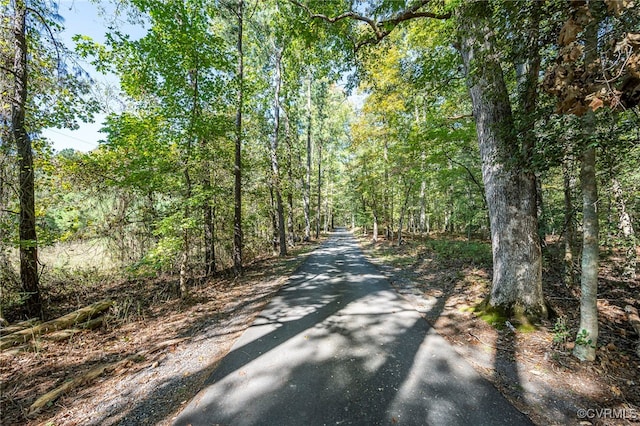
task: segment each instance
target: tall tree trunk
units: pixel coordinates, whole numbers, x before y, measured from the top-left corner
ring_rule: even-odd
[[[183,300],[188,297],[188,280],[189,276],[188,269],[190,246],[189,232],[188,219],[190,215],[190,210],[189,206],[192,193],[192,184],[189,172],[189,161],[190,149],[187,149],[184,172],[185,183],[186,191],[184,205],[184,219],[182,225],[182,236],[183,240],[182,255],[179,273],[179,290],[180,296]]]
[[[277,49],[275,59],[275,83],[274,106],[274,133],[271,142],[271,147],[272,185],[275,191],[276,201],[276,208],[278,224],[279,248],[279,252],[280,256],[286,256],[287,252],[286,237],[286,233],[283,204],[280,186],[280,174],[278,158],[279,132],[280,124],[280,100],[281,78],[281,67],[282,49]]]
[[[293,190],[294,186],[293,165],[293,144],[288,112],[284,117],[285,121],[285,129],[287,148],[287,174],[288,178],[287,199],[288,208],[287,223],[287,232],[290,246],[294,246],[296,241],[295,228],[295,216]]]
[[[573,353],[579,359],[585,361],[595,361],[595,351],[599,332],[598,327],[597,300],[597,289],[599,262],[599,228],[597,210],[596,159],[595,147],[589,147],[584,151],[581,161],[581,187],[583,195],[583,240],[581,286],[580,319],[580,325]],[[593,112],[588,114],[592,116]]]
[[[402,206],[400,211],[400,215],[398,224],[397,243],[399,247],[402,243],[402,231],[404,218],[408,207],[408,203],[410,198],[410,194],[412,187],[411,183],[407,183],[407,185],[404,202]]]
[[[562,162],[564,197],[564,257],[563,261],[564,265],[564,281],[567,286],[572,287],[576,284],[574,268],[574,244],[576,232],[575,223],[575,215],[572,198],[572,194],[575,183],[572,175],[570,163],[571,159],[567,154]]]
[[[493,283],[487,306],[510,314],[523,315],[531,319],[548,316],[542,290],[542,259],[538,229],[535,179],[532,174],[523,172],[521,168],[508,166],[512,158],[519,158],[510,102],[498,57],[495,52],[489,4],[482,1],[465,2],[457,11],[459,45],[472,101],[482,162],[482,170],[487,204],[489,209],[493,258]]]
[[[214,221],[215,217],[214,210],[211,200],[207,197],[203,203],[204,213],[203,217],[204,223],[204,234],[205,256],[205,271],[207,275],[211,275],[215,273],[216,269],[215,246],[215,225]],[[203,179],[203,188],[207,194],[211,194],[211,183],[209,178]]]
[[[311,237],[310,199],[311,195],[311,154],[312,156],[311,147],[312,138],[311,131],[312,121],[311,98],[311,86],[312,82],[310,77],[307,92],[307,127],[306,150],[306,172],[304,188],[304,207],[305,229],[304,241],[309,241]]]
[[[372,237],[372,241],[375,243],[377,243],[378,239],[378,219],[377,215],[374,210],[373,215],[373,224]]]
[[[597,295],[599,264],[599,222],[597,208],[598,199],[596,173],[596,151],[590,139],[596,127],[594,111],[588,111],[582,121],[582,141],[585,147],[581,159],[581,170],[580,177],[583,201],[583,236],[581,272],[580,324],[573,353],[577,358],[583,361],[594,361],[599,332],[598,327]],[[599,22],[593,18],[585,27],[583,32],[585,47],[585,64],[592,67],[598,59],[598,36]]]
[[[419,232],[424,234],[426,227],[426,179],[423,177],[421,181],[419,201],[420,205],[419,222]],[[425,161],[426,155],[423,150],[421,153],[421,176],[424,176],[425,172]]]
[[[40,293],[37,263],[37,243],[35,209],[35,195],[33,157],[31,142],[30,138],[26,130],[25,121],[28,85],[27,48],[26,37],[26,22],[27,8],[24,0],[15,0],[14,29],[14,87],[12,103],[11,120],[12,134],[16,144],[19,172],[19,191],[20,213],[19,231],[20,245],[20,273],[22,288],[25,294],[25,306],[29,317],[43,317],[42,304]]]
[[[317,178],[318,178],[317,187],[316,226],[316,234],[315,236],[317,240],[320,234],[321,218],[321,204],[322,174],[322,141],[318,141],[317,148],[318,155],[318,159]]]
[[[243,0],[238,0],[236,14],[237,12],[238,28],[237,51],[238,58],[237,63],[237,107],[235,125],[236,134],[235,149],[234,174],[234,224],[233,257],[233,269],[236,276],[242,274],[242,248],[243,244],[242,221],[242,157],[241,153],[242,145],[242,123],[244,70],[243,63]]]

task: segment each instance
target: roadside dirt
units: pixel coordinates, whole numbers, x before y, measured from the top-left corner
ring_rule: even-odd
[[[436,331],[444,337],[486,378],[490,381],[519,409],[539,425],[624,425],[640,423],[640,360],[635,353],[637,338],[623,311],[626,304],[640,307],[638,281],[623,280],[617,277],[617,259],[611,256],[602,262],[598,298],[600,333],[597,360],[593,363],[582,363],[570,354],[579,324],[579,288],[566,288],[558,271],[548,267],[544,272],[545,294],[556,316],[539,324],[534,331],[512,331],[504,322],[492,325],[472,312],[474,307],[488,295],[491,279],[491,262],[473,263],[472,259],[453,253],[439,255],[421,241],[411,240],[399,247],[383,240],[375,244],[361,237],[361,245],[368,255],[389,278],[396,289],[414,304]]]

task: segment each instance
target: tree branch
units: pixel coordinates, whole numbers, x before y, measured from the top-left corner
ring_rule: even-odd
[[[418,18],[447,19],[451,17],[451,13],[440,14],[431,12],[420,11],[421,8],[429,4],[431,0],[421,0],[414,5],[395,16],[378,22],[371,18],[359,14],[351,10],[332,17],[314,12],[306,5],[297,0],[289,0],[290,2],[306,11],[311,19],[319,19],[330,23],[334,23],[346,19],[352,19],[366,23],[374,33],[374,37],[363,40],[354,44],[356,52],[363,46],[369,44],[376,44],[390,34],[396,26],[402,22]]]

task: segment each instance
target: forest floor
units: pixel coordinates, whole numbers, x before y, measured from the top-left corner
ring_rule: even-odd
[[[550,320],[537,325],[535,329],[511,331],[502,318],[480,317],[473,309],[488,295],[491,279],[491,254],[489,243],[455,241],[448,238],[409,238],[401,247],[382,239],[375,243],[360,236],[361,245],[369,256],[388,277],[396,289],[417,306],[439,306],[423,311],[427,321],[465,357],[481,375],[490,381],[519,409],[539,425],[623,425],[640,423],[640,362],[634,350],[638,339],[624,312],[625,305],[640,307],[640,282],[619,279],[619,259],[614,256],[603,256],[599,283],[598,302],[600,333],[596,362],[582,363],[570,354],[579,324],[579,288],[569,288],[563,284],[561,272],[547,266],[544,271],[544,291],[554,314]]]
[[[116,300],[110,318],[102,329],[81,333],[64,342],[40,340],[33,351],[0,357],[0,397],[1,425],[166,425],[202,387],[205,381],[239,335],[244,331],[316,244],[303,244],[287,259],[264,259],[249,266],[244,277],[236,280],[222,277],[195,283],[189,300],[181,300],[175,297],[175,280],[164,278],[116,282],[110,281],[79,291],[63,291],[49,296],[62,314],[105,298]],[[575,336],[578,323],[578,289],[565,287],[558,272],[551,268],[545,269],[545,291],[556,317],[539,325],[535,330],[513,332],[501,323],[490,325],[492,318],[479,318],[471,309],[488,293],[491,272],[490,249],[486,243],[459,241],[444,238],[410,239],[399,247],[383,240],[375,244],[361,237],[361,244],[368,255],[389,278],[396,289],[418,307],[428,304],[437,308],[422,311],[427,321],[518,408],[539,425],[622,425],[640,421],[640,361],[633,352],[637,338],[627,321],[623,306],[630,304],[639,308],[640,283],[618,280],[615,257],[605,258],[601,272],[598,302],[601,332],[596,363],[581,363],[571,356],[571,342]],[[30,405],[40,396],[102,363],[112,363],[145,352],[140,356],[63,395],[39,412],[28,415]]]

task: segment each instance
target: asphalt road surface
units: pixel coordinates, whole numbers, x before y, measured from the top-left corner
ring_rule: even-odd
[[[429,325],[411,305],[397,294],[383,275],[367,261],[350,233],[342,230],[332,234],[331,238],[314,252],[266,307],[253,324],[236,342],[202,389],[177,418],[176,425],[439,425],[531,425],[530,420],[516,409],[488,382],[480,377]]]

